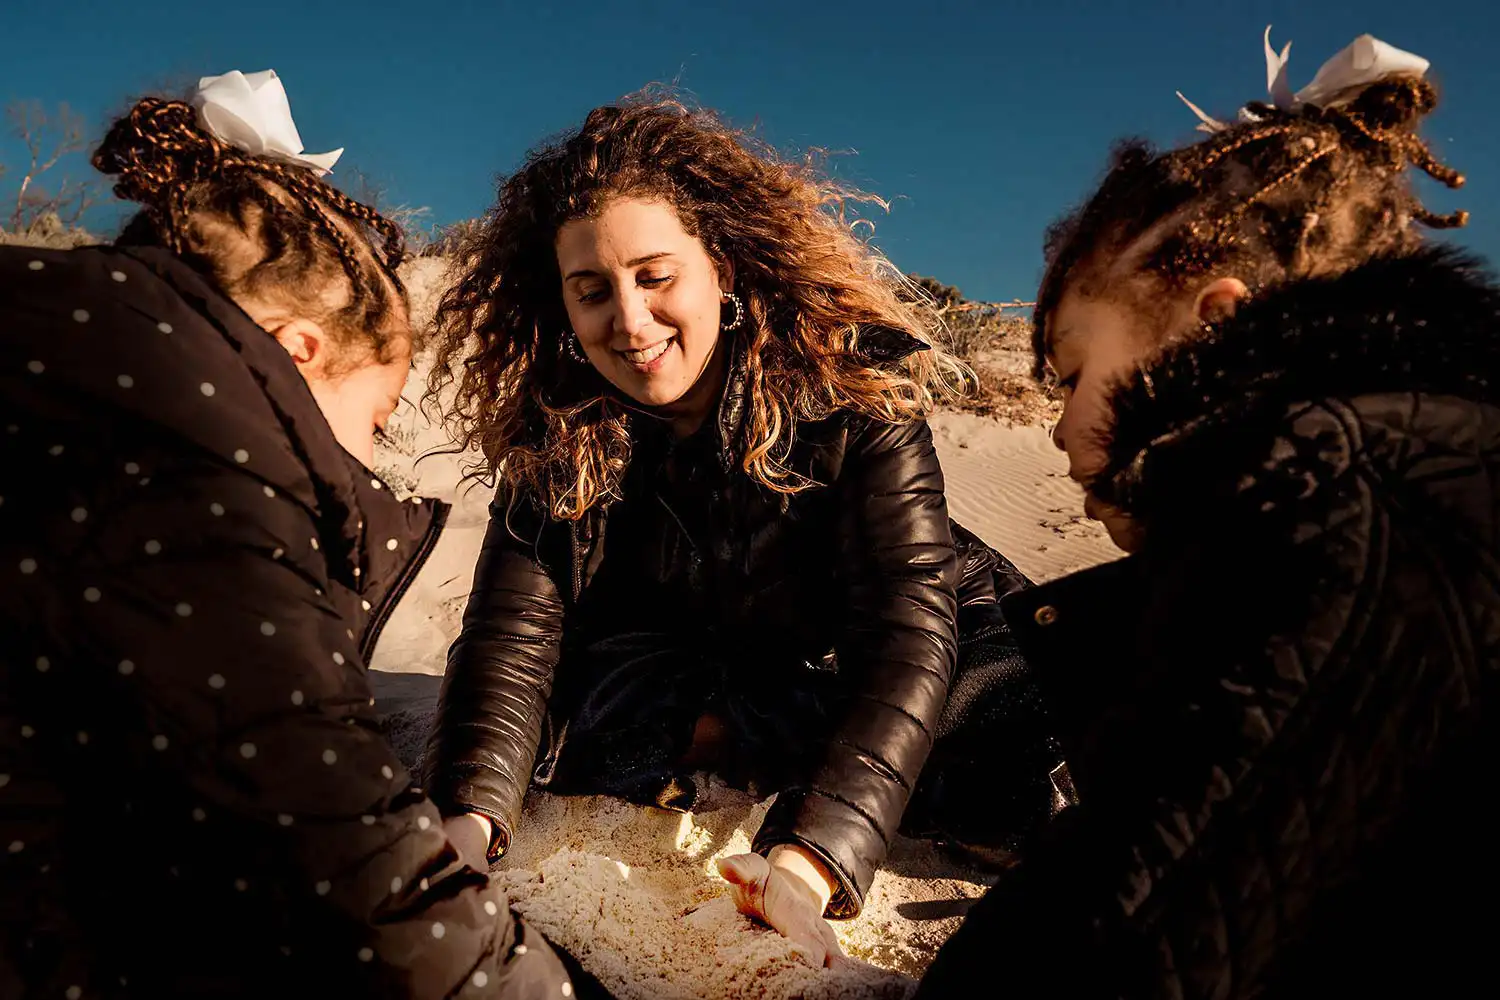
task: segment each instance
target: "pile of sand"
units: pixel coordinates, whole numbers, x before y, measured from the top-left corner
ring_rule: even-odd
[[[609,799],[531,794],[510,854],[497,872],[519,913],[572,952],[622,1000],[777,998],[905,998],[944,940],[956,929],[968,904],[987,889],[988,878],[953,861],[930,844],[898,838],[859,919],[835,924],[842,944],[854,962],[834,970],[814,969],[785,939],[737,914],[713,860],[746,850],[769,804],[705,779],[696,812],[686,815],[638,807]],[[488,516],[488,489],[458,490],[461,456],[416,457],[446,441],[414,406],[402,406],[392,427],[399,446],[379,455],[380,472],[408,489],[453,502],[455,511],[435,552],[388,624],[371,663],[376,694],[392,722],[391,739],[409,762],[421,752],[448,646],[456,634]],[[1100,527],[1083,519],[1079,489],[1066,478],[1066,464],[1040,426],[1010,427],[972,414],[944,413],[932,420],[953,515],[1008,556],[1034,580],[1047,580],[1118,556]],[[410,277],[418,314],[431,310],[428,290],[440,282],[440,263],[426,259]],[[406,399],[420,400],[424,371],[415,371]]]
[[[519,913],[545,934],[568,949],[621,1000],[668,998],[850,998],[854,1000],[900,1000],[914,989],[916,979],[990,881],[927,843],[898,836],[858,918],[834,924],[843,948],[852,961],[831,969],[815,968],[792,943],[737,913],[714,860],[746,851],[774,797],[761,800],[700,774],[698,806],[689,814],[639,807],[606,797],[530,794],[511,849],[495,872]],[[415,766],[431,723],[430,684],[424,697],[400,677],[376,673],[377,692],[393,711],[388,737],[409,766]]]

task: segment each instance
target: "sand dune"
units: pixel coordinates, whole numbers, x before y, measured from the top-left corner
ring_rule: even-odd
[[[1037,426],[1006,427],[991,420],[964,413],[940,413],[931,420],[945,477],[950,514],[1002,552],[1033,580],[1043,582],[1120,556],[1101,525],[1083,517],[1081,489],[1067,477],[1067,460],[1053,445],[1045,428]]]

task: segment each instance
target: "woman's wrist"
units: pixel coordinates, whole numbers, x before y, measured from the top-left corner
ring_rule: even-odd
[[[462,814],[462,819],[476,823],[481,832],[487,850],[492,840],[494,833],[493,823],[489,817],[481,813],[475,812]]]
[[[766,857],[771,866],[797,878],[800,882],[804,883],[817,899],[820,914],[825,912],[838,886],[837,881],[821,859],[813,852],[797,844],[783,844],[773,847]]]

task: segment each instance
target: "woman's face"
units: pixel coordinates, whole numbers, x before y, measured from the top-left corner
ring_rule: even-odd
[[[733,277],[717,267],[700,240],[685,231],[674,209],[663,201],[622,197],[608,204],[596,217],[570,221],[560,228],[555,241],[564,301],[570,324],[590,363],[617,389],[640,404],[670,410],[686,407],[707,410],[703,392],[692,393],[713,361],[720,336],[721,303]]]

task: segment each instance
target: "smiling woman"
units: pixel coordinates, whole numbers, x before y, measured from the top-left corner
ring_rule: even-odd
[[[563,275],[564,300],[575,338],[591,364],[623,395],[668,417],[678,432],[689,433],[701,424],[722,381],[725,359],[720,343],[720,303],[731,301],[733,273],[730,264],[717,265],[701,242],[687,233],[671,205],[664,201],[620,197],[595,217],[572,220],[559,229],[556,255]],[[742,321],[742,304],[735,315]]]
[[[982,788],[927,760],[960,759],[944,707],[955,673],[992,692],[1024,672],[1009,650],[995,595],[1026,584],[999,555],[949,520],[926,413],[965,370],[936,345],[899,272],[851,233],[837,209],[852,195],[807,168],[759,150],[712,115],[670,101],[635,99],[594,110],[576,133],[540,150],[502,187],[499,204],[464,250],[465,274],[440,309],[440,356],[431,388],[441,390],[463,362],[453,419],[460,441],[479,444],[499,488],[463,628],[452,649],[428,762],[431,789],[460,828],[485,830],[497,855],[515,832],[522,798],[533,781],[560,792],[603,792],[666,808],[690,808],[702,768],[780,795],[747,854],[722,865],[742,908],[806,945],[819,962],[837,960],[838,944],[823,916],[854,916],[900,824],[954,836],[956,802],[986,816],[985,836],[1002,842],[1050,809],[1052,749],[1032,718],[989,744]]]

